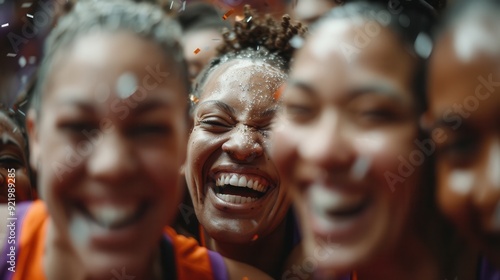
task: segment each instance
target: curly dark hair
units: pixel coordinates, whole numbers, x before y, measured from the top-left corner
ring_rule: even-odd
[[[293,54],[295,49],[290,42],[295,36],[303,37],[308,30],[299,22],[292,22],[291,18],[287,15],[283,15],[281,21],[276,20],[268,14],[262,17],[248,5],[244,6],[244,19],[239,22],[235,22],[231,30],[223,29],[223,43],[218,49],[219,56],[213,60],[202,72],[198,77],[197,81],[194,86],[193,95],[198,98],[200,95],[200,90],[205,83],[210,73],[218,66],[234,59],[249,59],[262,61],[276,67],[286,73],[288,73]]]

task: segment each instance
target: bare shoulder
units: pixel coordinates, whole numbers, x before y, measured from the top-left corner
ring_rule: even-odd
[[[229,275],[229,279],[234,280],[240,280],[244,279],[251,280],[269,280],[273,279],[270,276],[258,269],[249,265],[233,260],[232,259],[224,258],[225,263],[228,270]]]

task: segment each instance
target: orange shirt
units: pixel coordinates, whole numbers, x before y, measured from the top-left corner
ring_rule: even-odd
[[[44,202],[39,201],[18,204],[16,208],[15,215],[8,219],[7,237],[11,235],[16,238],[6,239],[0,260],[0,279],[4,280],[46,280],[42,265],[45,240],[49,218]],[[210,251],[205,248],[199,246],[196,240],[179,235],[172,229],[168,227],[165,230],[165,240],[172,246],[172,252],[170,252],[175,263],[175,272],[177,279],[184,280],[196,279],[217,280],[224,280],[229,278],[226,266],[222,257],[217,253]],[[14,234],[9,234],[13,230]]]

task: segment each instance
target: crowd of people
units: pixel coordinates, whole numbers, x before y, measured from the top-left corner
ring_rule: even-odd
[[[76,0],[72,1],[42,0],[35,6],[30,29],[38,37],[23,41],[9,33],[0,47],[5,52],[0,59],[5,76],[0,79],[0,221],[6,224],[0,227],[0,279],[19,280],[200,279],[439,280],[443,279],[500,280],[500,0],[335,0],[245,1]],[[35,33],[40,16],[49,14],[41,29]]]

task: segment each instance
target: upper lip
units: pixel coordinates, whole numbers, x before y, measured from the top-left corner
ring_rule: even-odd
[[[259,169],[253,168],[253,167],[234,165],[220,165],[210,170],[208,176],[213,179],[215,179],[216,174],[223,172],[226,173],[249,174],[258,176],[262,177],[267,180],[270,184],[272,186],[278,185],[275,179],[271,178],[271,176],[267,173]]]

